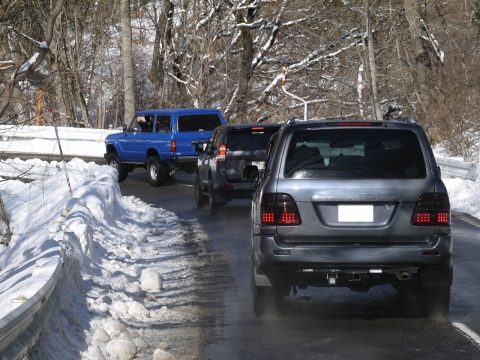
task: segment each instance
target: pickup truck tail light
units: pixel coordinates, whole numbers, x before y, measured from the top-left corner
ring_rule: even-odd
[[[301,218],[298,209],[294,200],[289,194],[277,193],[265,193],[262,198],[261,207],[261,221],[263,225],[271,225],[288,226],[301,225]]]
[[[177,145],[176,140],[171,140],[170,145],[170,152],[175,153],[177,150]]]
[[[445,225],[450,225],[450,206],[448,196],[446,193],[425,193],[419,197],[414,210],[411,221],[412,225],[424,226]]]

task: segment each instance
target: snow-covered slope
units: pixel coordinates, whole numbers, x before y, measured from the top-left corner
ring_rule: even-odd
[[[194,257],[187,258],[186,244],[194,240],[200,248],[205,236],[197,231],[195,239],[187,238],[184,226],[175,214],[149,206],[136,198],[122,196],[112,168],[76,159],[67,164],[74,195],[70,195],[64,177],[60,174],[26,184],[12,180],[0,182],[0,188],[8,211],[11,215],[14,235],[11,245],[0,250],[0,318],[16,305],[15,299],[31,296],[45,281],[49,273],[46,269],[57,262],[50,254],[58,257],[60,248],[63,253],[65,265],[57,293],[53,318],[40,344],[35,350],[34,359],[78,359],[79,355],[86,359],[116,359],[151,358],[155,350],[158,358],[169,359],[168,344],[149,341],[158,338],[153,329],[167,325],[172,328],[198,318],[197,308],[191,304],[195,286],[191,268],[198,260]],[[46,169],[57,164],[38,163]]]

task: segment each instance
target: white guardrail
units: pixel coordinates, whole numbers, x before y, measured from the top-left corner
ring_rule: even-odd
[[[35,345],[43,332],[50,322],[53,306],[51,297],[55,290],[57,283],[61,276],[63,261],[60,250],[58,250],[58,256],[53,258],[58,260],[55,268],[47,282],[32,296],[0,320],[0,360],[18,360],[26,358],[29,352]]]
[[[43,159],[58,159],[60,154],[54,128],[51,126],[24,126],[0,125],[0,153],[5,157],[18,155],[19,157],[26,158],[40,157]],[[122,130],[111,130],[65,127],[58,127],[59,136],[63,152],[66,158],[78,157],[88,160],[102,159],[105,151],[104,139],[107,135],[120,132]]]
[[[442,176],[457,177],[464,179],[475,181],[480,175],[480,164],[466,162],[437,156],[436,159],[437,164],[440,166],[442,172]]]

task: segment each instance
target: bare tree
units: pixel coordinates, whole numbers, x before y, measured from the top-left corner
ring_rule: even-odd
[[[124,99],[124,121],[127,121],[133,117],[135,113],[135,97],[134,74],[132,47],[132,36],[131,19],[130,0],[120,0],[120,8],[122,28],[122,53],[123,59]]]
[[[49,50],[49,46],[53,40],[55,20],[62,10],[64,4],[64,0],[57,0],[55,5],[52,9],[46,21],[43,40],[37,41],[38,47],[36,52],[29,58],[18,66],[18,64],[14,67],[14,71],[8,76],[4,83],[4,87],[0,101],[0,118],[2,117],[6,110],[10,101],[16,85],[20,82],[31,76],[43,61]],[[1,11],[5,14],[4,10]]]
[[[375,51],[374,40],[372,32],[371,23],[371,17],[369,0],[364,0],[365,25],[367,36],[368,62],[369,76],[368,75],[369,81],[373,116],[376,121],[380,121],[383,120],[383,115],[379,100],[378,99],[377,74],[377,69],[375,57]]]

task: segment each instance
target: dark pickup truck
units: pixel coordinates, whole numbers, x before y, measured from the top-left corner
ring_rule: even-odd
[[[105,157],[109,165],[117,169],[119,181],[123,181],[131,170],[137,167],[146,167],[148,180],[152,186],[159,186],[165,182],[173,170],[180,169],[190,171],[195,169],[198,155],[195,150],[195,143],[208,141],[214,128],[227,123],[221,111],[216,109],[158,109],[154,110],[145,110],[137,112],[129,125],[124,125],[123,133],[108,135],[105,141],[106,149]]]

